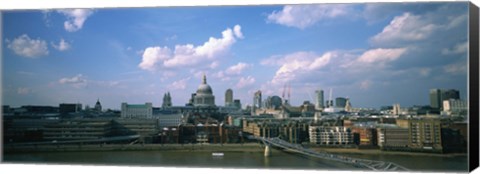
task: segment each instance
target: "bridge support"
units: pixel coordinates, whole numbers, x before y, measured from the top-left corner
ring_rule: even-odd
[[[267,157],[271,156],[271,149],[270,145],[267,144],[265,147],[264,156]]]

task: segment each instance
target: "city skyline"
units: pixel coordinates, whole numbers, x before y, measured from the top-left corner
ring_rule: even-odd
[[[193,7],[77,10],[21,11],[7,11],[3,13],[3,104],[12,106],[29,105],[57,105],[61,103],[79,103],[92,106],[99,98],[104,108],[119,109],[122,102],[135,103],[152,102],[154,106],[161,106],[164,93],[171,92],[172,104],[183,106],[201,83],[201,75],[205,73],[212,88],[216,106],[224,106],[226,89],[233,89],[233,99],[241,99],[242,105],[251,105],[255,91],[261,90],[264,97],[275,95],[281,96],[285,85],[291,86],[291,103],[298,106],[306,100],[315,103],[315,90],[324,89],[326,101],[329,89],[333,89],[333,97],[349,97],[353,107],[378,107],[398,103],[403,106],[420,105],[429,105],[429,90],[433,88],[456,89],[460,90],[460,98],[465,100],[467,95],[467,58],[468,42],[467,28],[468,3],[427,3],[323,4],[318,5]]]

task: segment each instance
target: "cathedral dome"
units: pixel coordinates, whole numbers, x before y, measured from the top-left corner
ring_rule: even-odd
[[[211,95],[213,94],[212,89],[206,82],[206,78],[204,75],[202,84],[200,84],[197,90],[196,95]]]
[[[206,78],[206,77],[204,74],[202,83],[199,86],[195,95],[194,100],[194,106],[198,106],[202,107],[207,106],[215,106],[215,98],[213,94],[212,89],[207,83]]]
[[[211,87],[207,84],[203,84],[199,85],[199,86],[196,93],[198,95],[211,95],[213,94],[212,91]]]

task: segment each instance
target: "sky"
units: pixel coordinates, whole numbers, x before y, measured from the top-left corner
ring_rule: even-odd
[[[290,104],[299,105],[306,101],[314,102],[315,90],[324,90],[326,100],[332,90],[332,97],[349,97],[353,107],[378,107],[398,103],[403,107],[429,104],[429,88],[459,89],[462,100],[467,98],[468,2],[422,3],[370,3],[286,5],[183,7],[26,10],[2,11],[2,103],[14,107],[25,105],[49,105],[56,106],[60,103],[80,103],[93,107],[98,98],[104,108],[119,109],[122,102],[137,104],[152,102],[155,107],[161,106],[164,93],[170,92],[173,105],[183,106],[201,83],[202,74],[206,74],[208,84],[212,87],[216,105],[223,106],[225,91],[229,88],[233,90],[234,99],[240,99],[243,106],[253,103],[253,92],[261,90],[264,98],[275,95],[287,97],[290,91]]]

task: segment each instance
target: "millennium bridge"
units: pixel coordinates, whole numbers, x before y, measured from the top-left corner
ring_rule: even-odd
[[[376,171],[409,171],[409,169],[394,163],[390,162],[370,160],[348,157],[340,155],[332,154],[324,152],[318,152],[304,147],[298,144],[292,144],[279,138],[269,138],[259,137],[250,135],[246,138],[262,141],[265,145],[265,154],[267,157],[270,152],[270,146],[276,147],[282,149],[286,151],[293,152],[301,154],[312,157],[318,158],[335,161],[348,164],[359,168],[363,168],[370,169]]]

